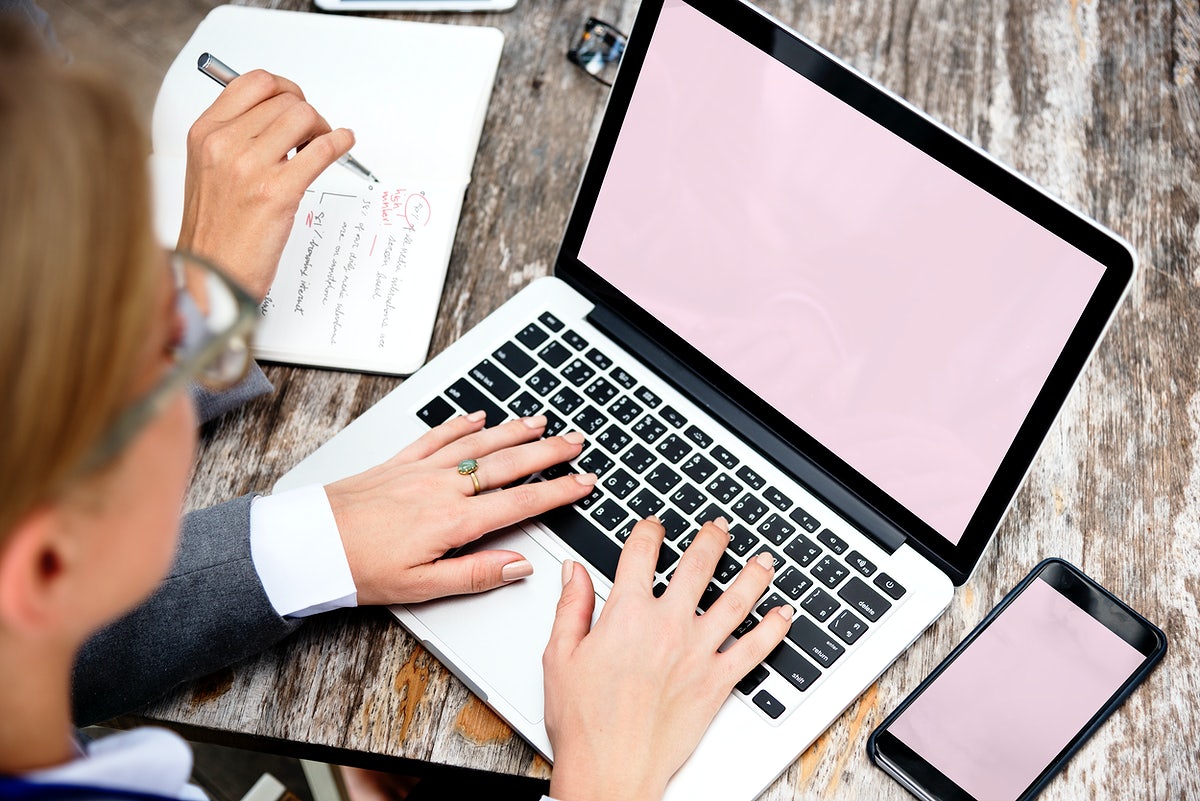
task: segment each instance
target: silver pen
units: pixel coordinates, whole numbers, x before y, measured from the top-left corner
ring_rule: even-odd
[[[215,57],[206,52],[199,57],[197,64],[198,70],[207,75],[223,87],[239,76],[239,74]],[[369,181],[379,183],[379,179],[348,152],[336,162]]]

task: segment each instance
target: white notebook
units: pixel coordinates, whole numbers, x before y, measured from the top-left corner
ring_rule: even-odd
[[[260,359],[390,374],[409,374],[426,359],[459,217],[503,47],[503,33],[493,28],[422,23],[229,6],[214,9],[198,27],[165,76],[154,110],[152,170],[155,182],[157,231],[166,246],[175,245],[181,221],[187,132],[194,120],[214,101],[222,88],[195,67],[200,54],[209,52],[240,73],[261,67],[296,81],[315,108],[334,126],[352,127],[357,138],[352,153],[381,180],[373,185],[335,164],[316,180],[302,202],[273,287],[264,302],[254,350]]]

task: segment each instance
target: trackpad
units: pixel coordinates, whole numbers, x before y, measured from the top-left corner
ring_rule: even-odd
[[[548,641],[562,587],[560,561],[518,527],[486,540],[480,547],[512,550],[525,556],[534,566],[534,575],[489,592],[406,606],[407,610],[432,632],[435,646],[444,656],[482,679],[485,692],[497,692],[533,725],[544,719],[543,680],[541,658]]]

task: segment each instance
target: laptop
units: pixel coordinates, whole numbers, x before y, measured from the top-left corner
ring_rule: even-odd
[[[780,601],[797,608],[787,640],[729,696],[695,753],[669,784],[668,798],[750,799],[763,792],[941,613],[978,564],[1060,408],[1128,289],[1136,259],[1127,244],[756,8],[739,0],[643,0],[555,264],[554,275],[531,283],[280,480],[276,490],[339,478],[379,463],[429,428],[456,414],[484,408],[490,425],[517,415],[546,413],[551,433],[577,428],[588,437],[580,458],[529,480],[589,469],[601,475],[596,490],[582,501],[486,538],[482,547],[512,548],[535,564],[534,576],[489,593],[394,608],[397,619],[544,756],[553,757],[543,724],[541,659],[560,592],[560,561],[569,558],[588,564],[602,606],[622,544],[636,520],[655,513],[668,529],[655,581],[661,591],[699,524],[722,514],[731,521],[732,541],[700,605],[707,609],[750,558],[767,549],[778,564],[775,581],[739,634]]]

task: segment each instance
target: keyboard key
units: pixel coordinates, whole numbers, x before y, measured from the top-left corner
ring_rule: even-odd
[[[545,311],[538,319],[544,325],[552,331],[558,332],[564,327],[562,322],[550,313]]]
[[[656,573],[664,573],[672,567],[680,558],[679,554],[672,548],[665,543],[663,543],[660,548],[659,555],[656,566]]]
[[[645,442],[649,444],[653,443],[657,440],[666,432],[666,428],[661,422],[651,415],[648,414],[632,426],[632,432]]]
[[[493,358],[518,377],[523,377],[537,365],[536,361],[512,342],[508,342],[492,353]]]
[[[552,341],[538,352],[538,356],[545,362],[551,366],[557,368],[571,356],[571,351],[557,341]]]
[[[662,440],[657,447],[658,452],[666,459],[673,463],[677,463],[692,450],[691,444],[675,434],[671,434]]]
[[[558,436],[567,428],[566,423],[562,419],[552,412],[546,412],[547,424],[544,430],[544,437]]]
[[[560,385],[561,381],[558,377],[545,369],[539,369],[538,372],[526,380],[526,385],[539,395],[544,397]]]
[[[753,703],[772,719],[778,719],[784,710],[783,705],[766,690],[761,690],[753,697]]]
[[[745,556],[753,548],[760,543],[760,539],[752,532],[744,526],[740,524],[736,524],[731,527],[730,532],[730,542],[728,549],[739,556]]]
[[[479,410],[485,411],[487,419],[486,426],[493,426],[503,422],[507,417],[507,413],[496,404],[465,377],[457,381],[447,389],[445,394],[467,413]]]
[[[766,500],[781,511],[787,511],[793,504],[792,500],[781,492],[778,488],[771,486],[765,491],[764,496]]]
[[[575,550],[584,561],[590,564],[611,581],[615,575],[617,563],[621,552],[620,546],[606,535],[591,521],[570,507],[560,507],[540,515],[539,520],[568,545]]]
[[[618,390],[612,383],[601,377],[592,382],[584,391],[586,395],[594,401],[599,406],[605,406],[613,400],[618,394]]]
[[[665,540],[674,542],[678,537],[690,528],[688,521],[673,509],[668,508],[658,516],[665,530]]]
[[[732,469],[736,467],[739,461],[735,456],[722,446],[718,446],[712,449],[712,455],[724,466],[728,469]],[[702,447],[707,447],[707,445],[702,445]]]
[[[826,556],[811,568],[812,575],[830,589],[836,587],[849,573],[849,569],[831,556]]]
[[[579,507],[584,510],[588,509],[604,498],[604,493],[600,488],[596,487],[586,496],[582,499],[576,502]]]
[[[558,389],[549,399],[549,403],[557,409],[564,415],[570,415],[584,403],[584,399],[570,388],[570,387],[564,386]]]
[[[765,660],[766,664],[778,672],[795,687],[802,692],[806,691],[821,675],[821,671],[806,660],[786,643],[781,643]]]
[[[562,335],[562,340],[577,351],[581,351],[588,346],[587,340],[577,333],[569,329]]]
[[[706,450],[712,443],[712,439],[707,434],[697,427],[693,425],[685,429],[684,433],[686,437],[701,448]]]
[[[596,436],[596,442],[602,446],[611,453],[615,454],[620,452],[631,440],[631,437],[615,425],[611,425]]]
[[[854,644],[867,630],[867,625],[853,615],[849,610],[845,610],[829,624],[829,629],[847,644]]]
[[[542,478],[546,480],[550,480],[572,474],[577,472],[567,463],[559,463],[541,471]]]
[[[618,367],[613,369],[609,375],[628,390],[633,389],[637,384],[636,380],[624,370]]]
[[[626,396],[623,396],[614,403],[609,409],[615,418],[627,425],[632,423],[642,411],[642,407]]]
[[[760,664],[754,667],[734,688],[744,695],[747,695],[760,685],[768,676],[769,672],[767,668]]]
[[[710,582],[706,587],[701,597],[698,602],[698,606],[701,611],[707,611],[724,592],[717,586]]]
[[[561,371],[562,376],[576,386],[580,386],[589,380],[595,375],[595,371],[579,359],[575,359],[566,366]]]
[[[576,426],[584,433],[589,436],[593,434],[609,420],[604,415],[592,406],[589,406],[578,412],[573,419]]]
[[[820,527],[820,523],[816,519],[811,517],[806,511],[797,506],[788,516],[797,523],[809,533],[815,533]]]
[[[602,501],[592,509],[590,516],[599,523],[607,530],[611,531],[627,517],[629,513],[615,500],[610,498]]]
[[[633,393],[635,398],[644,403],[650,408],[655,408],[661,404],[661,399],[650,390],[644,386],[639,388]]]
[[[599,477],[604,475],[607,471],[613,467],[614,461],[610,459],[597,449],[593,448],[579,460],[578,464],[581,471],[594,473]]]
[[[788,565],[781,575],[774,581],[775,585],[789,598],[793,601],[799,601],[803,594],[814,583],[800,570],[796,566]]]
[[[694,513],[704,501],[705,497],[703,493],[690,484],[685,483],[675,491],[670,498],[671,502],[683,510],[685,514],[690,515]]]
[[[538,398],[529,392],[525,391],[518,395],[507,404],[507,408],[515,415],[519,417],[526,417],[534,415],[542,409],[542,403]]]
[[[666,465],[660,463],[655,465],[651,471],[645,477],[645,481],[663,496],[667,495],[682,479],[680,475]]]
[[[806,566],[822,553],[822,549],[801,533],[785,547],[785,553],[802,566]]]
[[[716,466],[702,455],[698,453],[687,459],[680,468],[682,472],[698,484],[703,484],[716,470]]]
[[[731,633],[734,638],[740,638],[757,626],[758,620],[752,616],[747,616],[743,622]],[[762,669],[761,664],[755,669]],[[765,677],[765,668],[764,671],[764,679]]]
[[[697,532],[694,530],[689,530],[687,534],[677,542],[677,546],[680,551],[686,551],[692,543]]]
[[[767,506],[750,494],[748,493],[733,504],[732,509],[733,513],[748,523],[752,525],[758,521],[767,510]]]
[[[727,584],[734,579],[741,569],[742,565],[731,557],[728,553],[723,553],[714,572],[714,579],[722,584]]]
[[[798,616],[793,621],[786,638],[798,646],[801,652],[812,657],[819,665],[827,668],[833,665],[845,651],[844,647],[840,645],[821,628],[805,616]]]
[[[586,358],[594,364],[601,370],[606,370],[612,365],[612,361],[604,354],[595,348],[591,348],[586,355]]]
[[[793,535],[796,531],[795,527],[788,523],[784,518],[777,514],[770,514],[757,529],[760,533],[776,545],[780,545]]]
[[[858,551],[851,551],[846,558],[846,562],[852,567],[867,577],[873,575],[877,569],[875,564],[870,561]]]
[[[860,579],[856,577],[850,580],[838,593],[841,598],[846,601],[849,607],[857,611],[873,622],[877,620],[890,609],[891,604],[869,587]]]
[[[756,491],[762,489],[766,482],[746,464],[737,470],[735,475]]]
[[[775,571],[779,571],[785,562],[782,557],[766,546],[762,546],[755,551],[755,556],[762,553],[769,553],[773,559]]]
[[[656,514],[661,510],[665,503],[662,500],[656,493],[649,489],[643,489],[634,496],[628,502],[629,507],[633,514],[640,519]]]
[[[637,480],[622,469],[618,469],[606,477],[602,482],[602,486],[618,498],[623,499],[636,489],[639,484]]]
[[[695,517],[697,526],[702,526],[704,523],[716,520],[718,517],[722,517],[729,521],[731,516],[723,509],[715,504],[709,504],[702,512]]]
[[[660,581],[654,584],[652,591],[654,597],[658,598],[662,596],[665,592],[667,588],[667,584]]]
[[[885,573],[881,573],[874,579],[873,583],[882,590],[894,600],[897,600],[905,594],[906,589]]]
[[[440,397],[435,397],[417,412],[416,416],[431,428],[445,422],[455,415],[455,409],[444,399]]]
[[[725,473],[721,473],[706,486],[706,490],[710,496],[719,502],[727,505],[731,503],[742,490],[742,486]]]
[[[532,322],[516,335],[516,340],[531,351],[536,349],[548,339],[548,334],[541,328]]]
[[[756,606],[755,611],[760,617],[764,617],[774,609],[783,606],[788,605],[787,601],[778,593],[772,592]]]
[[[665,406],[660,412],[661,417],[675,428],[680,428],[687,423],[687,419],[679,412],[671,406]]]
[[[638,521],[637,519],[630,518],[632,519],[626,521],[615,533],[614,535],[621,543],[625,543],[628,539]]]
[[[802,603],[802,607],[817,620],[823,622],[829,618],[840,606],[839,602],[819,588],[815,588],[811,594]]]
[[[831,531],[826,529],[817,535],[817,540],[830,548],[835,554],[842,554],[848,548],[848,544]]]

